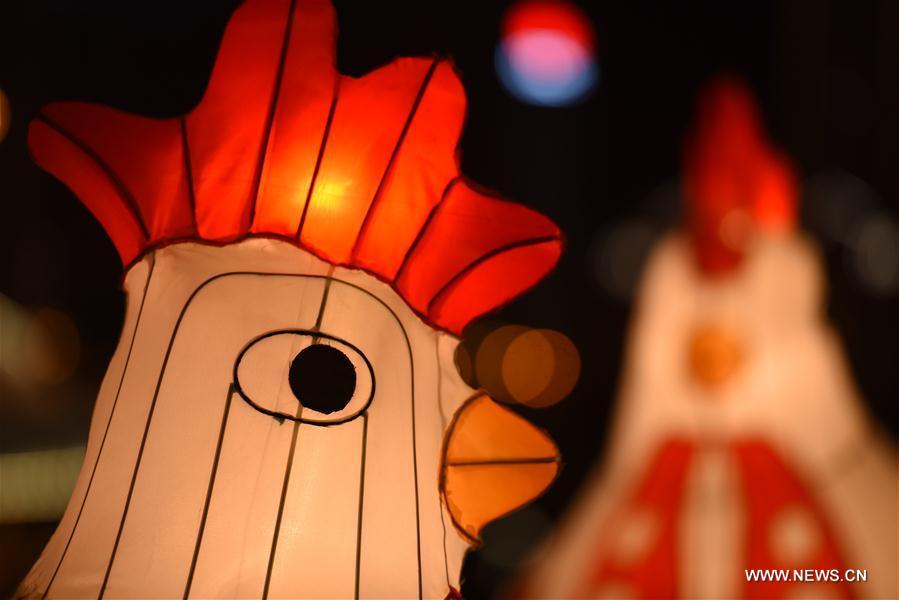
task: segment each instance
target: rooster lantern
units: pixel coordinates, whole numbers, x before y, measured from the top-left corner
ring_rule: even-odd
[[[608,457],[553,541],[546,546],[526,586],[531,598],[897,598],[897,476],[895,451],[866,417],[836,337],[822,318],[823,274],[811,242],[795,231],[796,184],[786,160],[766,143],[750,92],[739,81],[720,79],[701,94],[698,123],[686,145],[684,182],[688,216],[687,232],[666,236],[652,254],[639,295]],[[771,570],[779,580],[752,581],[746,570]]]
[[[327,0],[250,0],[233,13],[204,97],[192,113],[158,121],[91,104],[69,102],[47,105],[30,125],[29,142],[35,161],[70,187],[103,225],[126,266],[127,309],[124,330],[96,402],[84,464],[61,524],[17,593],[22,597],[199,598],[457,598],[462,557],[486,522],[534,498],[552,481],[558,470],[557,448],[542,432],[463,383],[452,362],[457,336],[468,322],[531,287],[553,267],[561,252],[560,230],[541,215],[476,189],[459,175],[454,149],[465,115],[464,93],[450,63],[439,59],[400,59],[359,79],[340,75],[334,67],[335,15]]]

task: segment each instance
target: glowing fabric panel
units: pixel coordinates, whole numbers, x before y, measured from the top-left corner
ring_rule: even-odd
[[[809,590],[819,596],[876,598],[896,596],[897,461],[895,449],[874,433],[835,335],[822,321],[822,274],[818,256],[806,240],[795,235],[763,237],[729,277],[711,279],[695,268],[690,241],[678,234],[663,239],[650,257],[631,328],[616,417],[607,457],[591,476],[555,538],[543,551],[527,582],[527,597],[674,597],[783,598]],[[741,364],[714,386],[698,381],[687,359],[688,347],[700,323],[725,322],[739,333],[747,354]],[[868,582],[855,584],[825,583],[823,589],[801,582],[766,584],[744,582],[743,568],[867,568]]]
[[[454,524],[474,542],[478,542],[481,529],[489,522],[523,505],[541,494],[555,478],[559,469],[559,458],[557,448],[545,434],[485,395],[478,395],[467,402],[459,411],[447,434],[445,444],[441,478],[441,490]]]
[[[453,416],[474,391],[464,384],[451,362],[457,339],[428,327],[388,285],[359,270],[336,268],[295,246],[276,240],[254,239],[223,247],[179,243],[154,251],[134,266],[126,278],[129,303],[125,332],[100,394],[83,467],[71,501],[57,531],[20,590],[50,597],[344,598],[349,597],[445,598],[459,583],[459,569],[468,544],[486,522],[530,500],[550,483],[558,470],[557,450],[545,434],[483,396],[467,403],[454,421]],[[298,356],[311,347],[325,345],[346,356],[355,374],[350,398],[328,413],[304,405],[298,398],[290,375]],[[466,526],[458,532],[452,525],[457,516]],[[480,460],[502,463],[479,466],[466,463]],[[437,486],[443,472],[447,485]]]
[[[460,332],[467,322],[522,292],[549,272],[561,253],[561,233],[546,217],[476,189],[460,175],[454,152],[465,109],[463,89],[448,61],[403,58],[359,79],[342,76],[334,70],[334,12],[326,0],[249,0],[237,9],[227,28],[206,94],[193,112],[175,119],[153,120],[82,103],[53,103],[30,125],[29,142],[37,162],[70,186],[106,229],[125,263],[129,310],[122,340],[100,393],[83,469],[67,513],[18,593],[50,597],[127,597],[445,598],[456,593],[463,555],[483,522],[525,502],[549,484],[558,468],[556,455],[538,451],[542,462],[486,478],[480,468],[460,478],[450,505],[443,505],[443,438],[458,407],[471,395],[451,361],[459,340],[439,330]],[[520,421],[516,427],[485,430],[487,449],[517,435],[548,451],[551,444]],[[489,494],[482,486],[505,482],[512,493]],[[335,362],[309,367],[310,355]],[[464,530],[451,526],[463,514]],[[494,499],[479,505],[479,492]]]
[[[273,112],[277,102],[285,65],[283,55],[292,33],[290,26],[293,4],[290,0],[271,0],[267,2],[249,2],[239,7],[228,24],[208,86],[202,101],[186,118],[186,133],[194,190],[198,238],[214,240],[229,240],[244,234],[250,225],[252,208],[259,182],[261,165],[269,141]]]
[[[130,333],[113,362],[125,369],[111,371],[91,434],[86,467],[63,523],[24,586],[50,590],[50,596],[163,597],[348,597],[419,596],[443,598],[458,580],[448,582],[442,549],[444,536],[456,534],[443,528],[435,479],[443,422],[437,402],[436,332],[425,326],[386,286],[359,272],[336,273],[325,263],[284,243],[261,240],[227,248],[177,245],[158,251],[134,269],[127,282],[133,300],[125,330]],[[369,406],[344,423],[322,427],[312,419],[328,417],[299,406],[286,377],[291,357],[314,340],[303,336],[273,348],[279,367],[242,373],[242,386],[256,395],[255,402],[300,414],[304,422],[276,419],[255,409],[234,390],[235,364],[243,348],[262,333],[289,330],[322,331],[319,343],[334,344],[323,336],[349,340],[372,363],[373,382],[357,369],[357,394],[375,393]],[[432,457],[418,465],[418,441],[431,438]],[[427,554],[419,546],[425,538],[429,542]],[[421,505],[430,504],[425,522]]]
[[[755,102],[746,85],[737,80],[722,78],[711,82],[700,94],[694,126],[686,141],[684,156],[684,191],[688,212],[688,224],[699,266],[710,275],[728,273],[740,263],[756,232],[789,232],[795,227],[797,194],[795,176],[788,160],[770,145],[763,130]]]
[[[30,127],[29,142],[37,162],[68,185],[105,227],[126,266],[131,264],[150,248],[184,238],[225,244],[252,235],[281,237],[334,264],[359,267],[395,286],[414,309],[438,327],[458,333],[467,322],[520,293],[546,275],[561,253],[560,232],[546,217],[478,191],[460,176],[455,149],[465,112],[465,95],[450,62],[437,59],[402,58],[358,79],[340,75],[334,68],[334,13],[326,0],[250,0],[236,10],[224,34],[216,65],[201,103],[187,115],[172,119],[150,119],[82,103],[56,103],[46,107]],[[469,269],[489,260],[503,243],[524,247],[541,243],[536,261],[491,260],[491,277],[469,277]],[[440,310],[431,311],[435,293],[464,277],[468,283],[439,299]]]
[[[338,75],[331,66],[334,61],[334,13],[326,3],[304,3],[302,17],[291,19],[291,33],[272,116],[273,122],[269,133],[255,205],[255,216],[251,229],[252,233],[272,233],[294,238],[298,235],[301,216],[306,205],[325,136],[329,115],[335,99]],[[226,71],[222,76],[226,81],[228,76]]]
[[[458,331],[459,322],[467,322],[483,310],[484,305],[496,306],[510,299],[509,290],[524,289],[536,283],[535,274],[561,253],[561,241],[557,232],[543,219],[519,219],[523,207],[496,199],[472,189],[460,180],[448,189],[441,203],[435,206],[426,227],[416,240],[396,277],[396,287],[415,310],[426,317],[448,325],[452,331]],[[457,286],[463,286],[468,278],[477,277],[494,264],[504,264],[513,268],[493,270],[489,287],[479,287],[481,295],[466,294],[462,302],[452,302],[443,296],[454,295]],[[527,248],[533,249],[534,263],[503,262],[508,253]],[[457,244],[452,252],[447,252],[443,242],[453,238]]]
[[[34,159],[51,173],[67,184],[104,227],[123,260],[132,260],[140,254],[148,241],[148,231],[140,216],[130,194],[117,179],[109,177],[107,167],[96,159],[95,153],[78,140],[73,139],[41,120],[34,120],[29,127],[29,143]]]
[[[391,172],[395,153],[401,150],[406,132],[420,105],[420,100],[433,74],[434,62],[418,59],[401,59],[369,74],[362,80],[346,78],[341,82],[327,139],[323,142],[326,146],[315,187],[301,232],[300,241],[319,252],[325,259],[338,264],[348,263],[370,206],[378,200],[382,178]],[[381,91],[378,95],[371,94],[372,87]]]
[[[410,116],[405,134],[397,147],[391,166],[381,182],[377,197],[371,205],[364,231],[360,233],[355,250],[355,261],[391,280],[395,277],[416,237],[422,229],[433,208],[456,181],[458,172],[456,162],[458,150],[456,144],[462,128],[465,106],[464,91],[451,63],[447,61],[433,62],[433,71],[423,85],[415,114]]]

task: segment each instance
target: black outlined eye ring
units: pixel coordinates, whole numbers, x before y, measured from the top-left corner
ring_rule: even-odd
[[[340,338],[313,330],[288,329],[268,332],[251,340],[240,352],[234,364],[233,375],[234,389],[241,398],[257,411],[275,418],[322,426],[341,424],[356,418],[368,408],[374,398],[375,388],[375,376],[370,361],[356,346]]]

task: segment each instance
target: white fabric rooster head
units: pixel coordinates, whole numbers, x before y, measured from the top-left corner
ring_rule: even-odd
[[[459,175],[454,149],[464,116],[464,91],[449,62],[438,59],[400,59],[356,80],[334,70],[334,12],[326,0],[249,0],[231,18],[204,99],[185,116],[159,121],[85,103],[57,103],[46,107],[31,125],[29,144],[38,163],[66,183],[103,224],[126,265],[127,314],[123,332],[96,404],[84,466],[61,525],[18,592],[25,597],[444,598],[457,593],[462,557],[486,522],[527,502],[549,485],[559,469],[556,447],[542,432],[463,383],[452,362],[457,336],[469,321],[533,286],[553,267],[561,251],[560,231],[545,217],[477,189]]]

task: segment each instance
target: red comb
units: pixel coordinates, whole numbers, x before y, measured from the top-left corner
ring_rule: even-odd
[[[436,326],[457,333],[474,318],[511,299],[541,279],[556,264],[562,248],[559,228],[540,214],[473,188],[459,173],[455,148],[465,115],[465,93],[450,63],[438,59],[404,58],[357,79],[341,75],[334,69],[335,17],[328,0],[250,0],[237,9],[227,27],[207,90],[199,106],[183,117],[159,120],[132,115],[108,107],[79,103],[57,103],[46,106],[30,126],[29,143],[36,162],[68,185],[101,222],[127,266],[155,246],[182,240],[229,243],[254,235],[275,236],[289,241],[334,264],[360,268],[392,284],[412,308]]]
[[[744,254],[745,246],[754,230],[782,231],[791,229],[795,222],[796,186],[793,172],[785,158],[770,148],[764,134],[752,95],[742,82],[730,78],[720,78],[708,85],[699,96],[696,125],[687,140],[684,156],[685,175],[684,180],[690,232],[700,267],[707,273],[724,273],[736,267]]]

